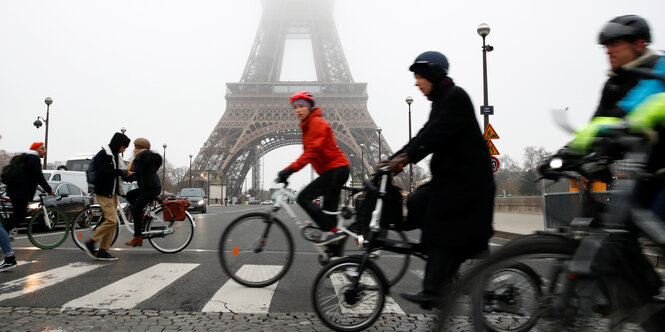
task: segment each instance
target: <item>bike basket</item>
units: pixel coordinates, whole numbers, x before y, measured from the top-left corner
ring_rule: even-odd
[[[163,210],[163,216],[165,221],[182,221],[186,219],[186,212],[190,204],[189,200],[172,200],[166,201],[166,200],[162,202]]]
[[[402,229],[403,225],[402,197],[400,188],[392,184],[390,180],[386,189],[386,194],[383,199],[380,227],[390,229]],[[357,222],[365,228],[369,226],[374,209],[375,209],[378,196],[378,182],[376,179],[373,184],[369,182],[365,183],[365,195],[357,197],[355,202],[357,211],[356,218]]]

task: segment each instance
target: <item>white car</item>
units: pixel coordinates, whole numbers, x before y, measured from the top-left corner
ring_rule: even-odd
[[[266,200],[264,201],[263,201],[259,204],[266,205],[272,205],[274,204],[272,200]]]

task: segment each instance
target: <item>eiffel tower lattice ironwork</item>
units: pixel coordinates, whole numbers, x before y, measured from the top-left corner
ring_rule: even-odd
[[[392,153],[389,146],[382,137],[380,144],[376,125],[367,109],[367,84],[354,82],[346,60],[333,18],[333,0],[286,0],[278,1],[264,0],[262,17],[246,67],[239,83],[227,83],[226,110],[196,157],[194,165],[195,170],[210,172],[210,178],[227,187],[227,197],[241,195],[244,177],[253,169],[252,188],[261,188],[260,160],[262,156],[273,150],[290,145],[301,145],[301,134],[298,121],[287,101],[293,92],[305,90],[313,94],[317,103],[323,109],[323,116],[330,124],[340,147],[351,161],[354,167],[353,173],[355,180],[360,180],[363,170],[366,175],[377,162],[379,149],[384,159]],[[288,39],[311,39],[317,81],[288,82],[280,81],[285,44]]]

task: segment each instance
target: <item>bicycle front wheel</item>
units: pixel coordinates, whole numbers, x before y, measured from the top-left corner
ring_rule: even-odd
[[[185,220],[165,221],[163,215],[163,209],[160,207],[154,214],[145,227],[145,230],[149,233],[148,238],[152,246],[157,250],[163,253],[176,253],[181,251],[187,247],[193,238],[194,230],[194,223],[189,214],[186,214]]]
[[[369,261],[365,268],[360,272],[361,257],[356,256],[349,256],[334,261],[327,265],[316,276],[312,290],[312,301],[316,313],[321,321],[328,327],[337,331],[360,331],[369,327],[377,320],[383,309],[387,292],[387,283],[381,271],[373,262]],[[354,286],[355,281],[359,278],[358,283]]]
[[[71,224],[71,237],[74,242],[80,249],[84,250],[84,242],[91,238],[94,232],[101,224],[104,220],[101,208],[98,206],[91,206],[78,213]],[[116,241],[120,230],[119,231],[119,224],[116,228],[112,242],[113,245]]]
[[[288,270],[293,260],[294,254],[294,244],[290,234],[282,222],[264,213],[249,213],[236,219],[224,230],[219,246],[219,255],[223,270],[234,280],[242,285],[249,287],[264,287],[272,284],[281,279]]]
[[[54,208],[47,208],[47,213],[45,218],[44,210],[40,209],[31,219],[28,224],[27,234],[31,243],[37,247],[43,249],[49,249],[56,248],[64,242],[68,234],[70,225],[69,221],[62,212]]]

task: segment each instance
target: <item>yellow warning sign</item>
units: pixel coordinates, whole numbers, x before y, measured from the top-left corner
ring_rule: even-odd
[[[483,138],[488,140],[493,139],[498,139],[500,138],[496,132],[491,125],[492,124],[488,124],[488,125],[484,132],[483,137]]]
[[[500,155],[500,154],[491,140],[486,140],[490,155]]]

